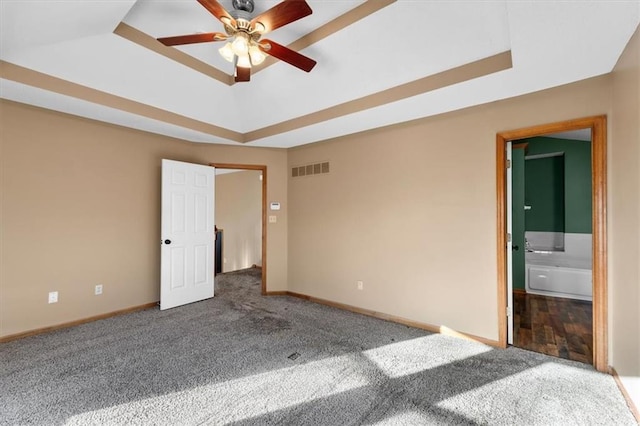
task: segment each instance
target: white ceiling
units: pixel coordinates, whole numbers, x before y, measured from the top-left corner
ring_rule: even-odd
[[[281,61],[254,74],[250,82],[228,85],[114,33],[121,21],[153,38],[201,32],[222,31],[222,25],[194,0],[0,0],[0,59],[6,63],[36,71],[40,77],[54,77],[78,85],[81,89],[134,101],[136,108],[154,107],[156,111],[171,113],[178,121],[165,120],[162,115],[145,116],[129,109],[78,96],[77,92],[37,85],[35,78],[1,72],[0,97],[138,129],[197,142],[239,144],[238,140],[209,128],[223,128],[242,136],[255,131],[259,136],[247,139],[247,146],[290,147],[525,94],[610,72],[640,21],[640,1],[425,1],[399,0],[305,48],[302,53],[319,62],[309,75]],[[412,95],[393,102],[346,110],[326,118],[303,122],[298,118],[499,54],[511,50],[512,68]],[[308,0],[314,14],[277,30],[266,36],[285,46],[367,2],[363,0]],[[219,57],[216,42],[178,48],[189,55],[229,74],[231,66]],[[279,1],[256,1],[256,15]],[[231,0],[220,1],[230,11]],[[259,133],[272,125],[276,130]],[[206,123],[207,129],[190,123]],[[294,126],[282,126],[292,119]]]
[[[545,136],[553,138],[573,140],[586,141],[591,141],[591,129],[578,129],[580,130],[575,130],[546,135]]]

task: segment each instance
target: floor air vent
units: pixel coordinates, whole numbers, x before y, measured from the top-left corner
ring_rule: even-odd
[[[330,162],[322,162],[320,163],[308,164],[306,165],[293,167],[291,170],[291,177],[294,178],[305,176],[308,176],[320,174],[325,174],[330,172]]]

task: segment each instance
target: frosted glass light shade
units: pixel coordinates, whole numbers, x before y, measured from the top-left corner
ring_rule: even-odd
[[[234,41],[232,42],[231,47],[234,53],[238,56],[243,56],[248,54],[249,48],[249,42],[248,35],[242,32],[238,32],[235,37]]]
[[[249,48],[249,54],[251,62],[254,65],[259,65],[265,60],[266,56],[257,46],[254,45]]]
[[[223,47],[219,49],[219,52],[224,59],[230,62],[233,62],[234,58],[234,53],[230,42],[227,42]]]

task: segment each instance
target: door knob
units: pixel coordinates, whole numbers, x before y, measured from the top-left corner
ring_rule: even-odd
[[[518,245],[514,245],[513,247],[512,245],[512,250],[518,251],[519,250],[519,246]]]
[[[165,242],[163,243],[167,244],[171,244],[171,240],[167,239],[163,241]]]

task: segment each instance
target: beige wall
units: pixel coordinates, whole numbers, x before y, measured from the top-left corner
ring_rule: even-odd
[[[611,79],[606,76],[555,89],[393,127],[294,149],[289,152],[289,166],[329,159],[331,174],[289,178],[289,287],[292,291],[437,326],[443,326],[492,340],[498,340],[496,229],[496,179],[495,150],[497,132],[568,119],[610,113]],[[364,280],[364,291],[356,290],[356,280]]]
[[[2,180],[1,184],[2,204],[0,272],[0,337],[85,318],[159,300],[160,163],[162,158],[205,164],[212,162],[268,165],[268,194],[286,200],[286,151],[217,145],[200,145],[78,118],[6,101],[0,101],[2,124],[0,132]],[[268,257],[267,280],[268,290],[287,289],[286,209],[278,223],[268,228],[268,251],[274,252]],[[59,304],[47,304],[47,293],[54,290],[59,291]],[[104,294],[98,297],[93,295],[95,284],[104,285]]]
[[[611,220],[611,243],[609,252],[611,272],[611,336],[613,348],[610,361],[620,375],[625,377],[627,388],[632,389],[636,405],[640,408],[640,29],[638,29],[626,48],[614,69],[613,78],[613,107],[611,156],[610,181],[611,185],[609,209]]]
[[[223,259],[222,272],[228,272],[248,268],[254,265],[261,265],[262,231],[262,184],[260,171],[242,171],[216,175],[215,218],[217,227],[223,230]]]

